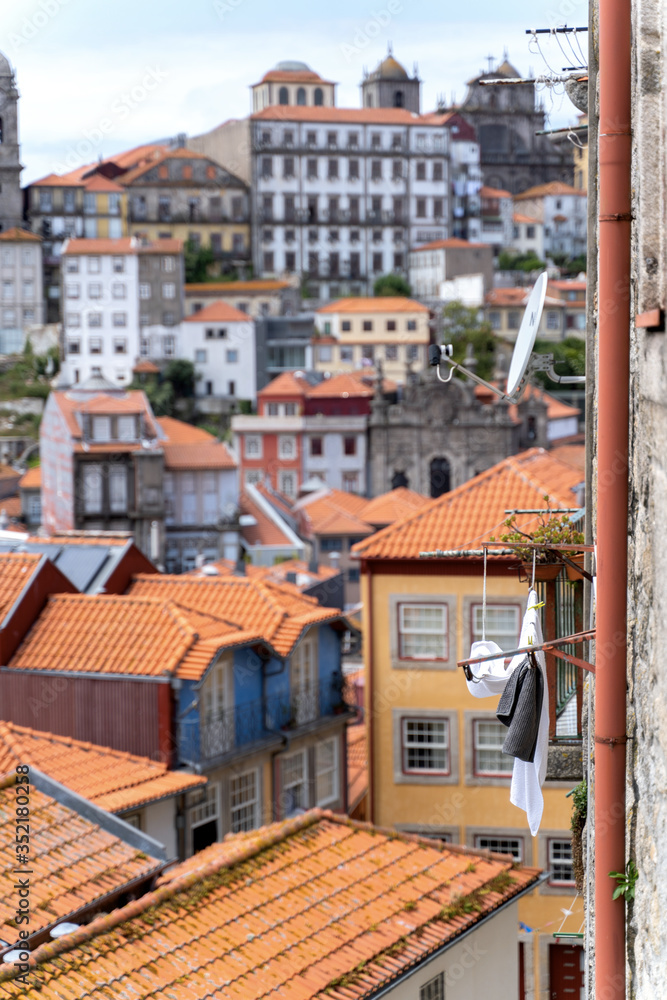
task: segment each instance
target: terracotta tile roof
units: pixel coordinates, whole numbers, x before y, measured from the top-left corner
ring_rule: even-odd
[[[587,287],[587,283],[586,280],[581,280],[553,279],[549,281],[549,286],[564,291],[586,291]]]
[[[178,771],[170,771],[165,764],[105,747],[15,725],[11,722],[0,721],[0,774],[14,770],[18,764],[25,764],[35,768],[109,812],[118,813],[179,794],[206,783],[205,777]]]
[[[31,577],[36,570],[42,556],[36,553],[32,554],[24,553],[0,553],[0,625],[3,621],[27,585]]]
[[[42,1000],[89,995],[109,1000],[166,998],[198,1000],[211,996],[252,1000],[274,996],[290,1000],[353,1000],[374,995],[537,882],[539,870],[513,866],[510,858],[382,831],[316,809],[299,817],[216,843],[161,876],[156,890],[68,936],[35,949],[30,960],[37,965],[35,987],[14,982],[15,968],[3,969],[0,996]],[[461,906],[461,897],[470,897],[470,906]]]
[[[6,464],[0,463],[0,479],[9,479],[16,478],[17,482],[20,478],[20,474],[11,466]]]
[[[311,388],[307,392],[307,398],[352,397],[360,397],[371,398],[375,392],[376,379],[375,372],[367,371],[341,373],[324,380]],[[396,390],[396,383],[388,379],[383,379],[383,392],[388,393]]]
[[[52,392],[51,397],[58,406],[64,417],[71,435],[75,442],[82,442],[82,430],[76,416],[77,413],[100,414],[100,415],[131,414],[142,415],[148,427],[152,428],[155,439],[159,437],[159,428],[153,416],[145,393],[140,390],[133,390],[119,394],[111,395],[107,393],[91,394],[69,390]],[[106,446],[106,450],[121,450],[123,443],[117,442]],[[90,449],[104,450],[105,446],[97,442],[89,442]],[[127,443],[124,448],[134,449],[141,447],[140,443]]]
[[[393,523],[413,511],[425,505],[431,499],[405,487],[399,487],[369,501],[363,512],[363,516],[365,521],[375,526],[386,525]]]
[[[274,69],[266,73],[262,78],[260,82],[296,82],[319,83],[333,83],[333,81],[326,81],[318,74],[311,70],[282,70]]]
[[[26,471],[19,481],[19,488],[24,489],[41,488],[41,466],[34,466]]]
[[[546,403],[547,420],[555,420],[567,417],[577,416],[581,415],[581,410],[566,403],[539,387],[530,383],[526,386],[523,399],[538,398]],[[481,399],[488,400],[494,405],[498,399],[482,386],[476,386],[474,390],[476,396]],[[517,404],[510,404],[508,408],[508,415],[516,422],[520,422],[519,411]],[[500,388],[500,383],[494,383]]]
[[[575,489],[582,483],[582,475],[570,466],[554,458],[544,449],[534,448],[504,460],[450,492],[432,501],[414,513],[354,545],[354,552],[364,558],[418,559],[420,551],[464,549],[478,548],[481,541],[501,534],[506,509],[544,507],[544,495],[548,495],[557,506],[576,507]],[[517,524],[525,530],[530,530],[537,523],[538,515],[518,515]]]
[[[485,296],[485,304],[493,306],[512,306],[523,305],[527,303],[530,291],[530,288],[515,287],[510,288],[498,288],[490,290]]]
[[[516,223],[522,223],[536,225],[542,225],[542,221],[533,217],[523,214],[519,213],[515,213],[512,220]]]
[[[147,359],[143,359],[133,366],[133,372],[136,374],[160,374],[160,368],[155,364]]]
[[[552,196],[573,195],[583,197],[587,197],[587,192],[560,181],[554,181],[532,187],[514,196],[514,201],[520,201],[552,195]]]
[[[184,285],[186,297],[194,295],[237,294],[241,293],[248,294],[278,291],[291,287],[288,281],[265,279],[255,279],[246,281],[194,283]]]
[[[42,242],[42,237],[37,234],[28,231],[18,227],[13,227],[0,233],[0,241],[15,242],[15,241],[26,242]]]
[[[438,249],[475,248],[489,248],[491,244],[480,242],[471,242],[458,238],[451,238],[434,241],[414,247],[411,252],[419,252]]]
[[[12,497],[6,497],[0,500],[0,510],[5,512],[8,518],[16,520],[22,516],[22,507],[21,498],[17,496]]]
[[[95,823],[30,785],[30,922],[28,928],[30,934],[67,920],[83,907],[102,902],[106,896],[139,878],[147,878],[161,870],[163,863],[124,842]],[[12,943],[17,940],[16,914],[17,910],[16,877],[10,851],[5,851],[0,869],[0,940]],[[0,831],[7,845],[16,838],[16,773],[0,779]],[[22,987],[21,995],[25,997],[30,991]]]
[[[290,372],[285,372],[276,377],[271,382],[258,392],[258,397],[268,397],[273,398],[274,396],[297,397],[302,397],[308,394],[310,386],[306,380],[296,378],[294,374]]]
[[[186,422],[170,417],[162,416],[158,418],[159,426],[168,440],[171,444],[179,444],[206,443],[218,440],[210,432]]]
[[[253,322],[251,318],[245,313],[226,302],[222,301],[217,301],[186,317],[184,321],[189,322],[203,323],[210,322]]]
[[[483,199],[512,198],[512,194],[504,189],[498,189],[484,185],[479,192],[480,197]]]
[[[341,536],[345,535],[362,536],[372,533],[373,529],[363,518],[344,510],[333,501],[325,497],[308,506],[306,513],[312,534],[319,536]]]
[[[340,570],[329,566],[319,565],[316,570],[312,570],[306,561],[294,559],[290,559],[272,566],[261,566],[247,565],[246,574],[251,578],[266,579],[276,583],[287,583],[287,574],[296,574],[297,578],[295,586],[300,590],[307,589],[319,582],[324,582],[340,574]],[[227,572],[233,572],[233,568]]]
[[[164,593],[156,594],[156,599],[148,599],[143,593],[129,596],[103,595],[57,595],[50,597],[43,611],[29,631],[8,665],[11,669],[34,670],[60,670],[74,673],[109,674],[162,677],[180,674],[180,664],[197,643],[202,626],[192,618],[201,611],[195,603],[191,610],[176,606]],[[206,621],[220,637],[218,648],[235,642],[239,628],[222,619],[207,616]]]
[[[391,124],[420,127],[427,125],[441,125],[443,116],[434,114],[418,115],[405,109],[383,108],[348,108],[317,106],[271,106],[251,115],[252,120],[264,121],[313,122],[311,123]]]
[[[212,434],[184,422],[171,418],[160,418],[159,423],[167,440],[162,446],[165,458],[165,467],[169,470],[218,470],[235,469],[238,463],[224,442],[219,442]]]
[[[127,171],[118,178],[123,185],[129,185],[141,177],[150,170],[171,159],[178,159],[186,161],[195,160],[205,160],[219,168],[217,163],[205,154],[187,148],[181,147],[174,149],[167,149],[163,147],[162,151],[157,150],[155,155],[147,162],[143,162]],[[176,185],[180,184],[180,179],[169,179],[170,183]]]
[[[83,185],[88,192],[124,193],[124,188],[114,181],[100,174],[95,174],[83,182]]]
[[[273,487],[265,480],[254,485],[254,489],[276,509],[280,515],[288,517],[294,517],[292,502],[288,498]]]
[[[304,630],[311,625],[339,619],[341,613],[336,609],[320,607],[316,599],[301,594],[295,586],[247,577],[202,577],[141,574],[135,578],[128,592],[134,598],[149,598],[162,604],[173,601],[188,616],[190,608],[232,623],[237,627],[259,636],[282,656],[288,656]],[[238,637],[230,633],[229,638],[238,641]]]
[[[337,509],[362,517],[366,507],[369,502],[367,498],[348,492],[326,487],[323,491],[309,494],[295,503],[295,509],[306,508],[308,512],[316,510],[318,505],[322,500],[326,500],[331,504],[335,505]]]
[[[163,238],[161,239],[156,239],[145,242],[140,242],[136,248],[137,254],[177,254],[181,253],[183,249],[184,241],[177,238]]]
[[[428,307],[417,301],[406,297],[396,296],[379,296],[375,297],[362,297],[342,299],[337,299],[331,302],[317,310],[318,314],[335,314],[339,313],[350,314],[379,313],[429,313]]]
[[[253,499],[245,490],[239,496],[239,508],[241,513],[255,518],[256,525],[246,525],[242,527],[242,537],[249,546],[292,546],[294,541],[279,526]]]
[[[581,444],[569,444],[565,445],[559,445],[550,449],[549,453],[552,458],[571,466],[583,477],[585,473],[585,445]]]
[[[131,236],[117,239],[105,238],[81,238],[69,239],[64,246],[62,251],[63,255],[100,255],[104,254],[123,255],[134,253],[136,248],[136,242]]]

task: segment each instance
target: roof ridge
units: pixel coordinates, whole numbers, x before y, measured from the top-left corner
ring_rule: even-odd
[[[549,455],[548,450],[543,448],[534,448],[526,452],[522,452],[517,455],[509,456],[506,460],[509,469],[522,478],[525,483],[533,488],[543,496],[547,495],[551,497],[552,493],[546,486],[530,476],[526,470],[521,467],[520,459],[526,456],[531,452],[535,454]],[[554,498],[560,503],[565,504],[566,502],[562,496],[556,495]],[[551,458],[552,461],[565,465],[557,458]]]
[[[48,731],[42,731],[19,725],[10,721],[0,721],[0,727],[5,726],[10,727],[13,733],[23,734],[36,741],[56,743],[85,750],[103,751],[106,755],[121,759],[144,763],[148,762],[162,772],[169,771],[165,763],[146,757],[100,744],[96,744]]]

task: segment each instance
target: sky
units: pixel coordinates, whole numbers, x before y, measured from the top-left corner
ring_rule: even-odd
[[[250,110],[249,86],[282,59],[300,60],[337,84],[338,106],[359,107],[359,85],[364,69],[373,70],[392,44],[395,57],[411,72],[416,62],[422,82],[422,111],[433,110],[439,96],[460,101],[465,93],[465,82],[488,66],[488,55],[501,60],[505,48],[513,65],[525,76],[531,71],[541,75],[568,65],[552,36],[540,36],[541,52],[525,32],[528,28],[587,24],[587,4],[581,0],[517,0],[504,4],[491,0],[341,0],[327,5],[299,0],[131,0],[4,0],[0,7],[0,48],[15,69],[20,95],[20,131],[24,184],[53,172],[58,173],[142,143],[186,133],[195,136],[228,119],[246,116]],[[560,87],[541,89],[551,128],[574,121],[575,111]]]

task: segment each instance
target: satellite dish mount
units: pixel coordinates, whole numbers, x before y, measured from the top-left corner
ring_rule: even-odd
[[[453,345],[431,345],[429,349],[429,363],[436,368],[437,378],[444,383],[451,382],[455,369],[507,402],[515,403],[521,400],[531,374],[538,371],[545,371],[551,380],[560,384],[581,384],[585,382],[585,376],[561,376],[554,369],[553,355],[533,355],[532,353],[543,310],[547,287],[547,273],[545,270],[538,278],[530,294],[517,337],[511,362],[505,390],[500,389],[453,360]],[[446,377],[441,374],[441,365],[445,361],[450,369]]]

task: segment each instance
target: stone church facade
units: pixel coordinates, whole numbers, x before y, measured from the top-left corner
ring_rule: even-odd
[[[381,396],[374,397],[369,423],[369,495],[376,496],[402,484],[427,496],[436,497],[457,487],[504,458],[532,446],[547,447],[547,415],[545,402],[536,396],[524,400],[517,406],[512,406],[489,394],[476,392],[473,384],[454,378],[446,385],[438,381],[432,368],[418,374],[412,374],[407,381],[400,402],[391,403]]]
[[[549,137],[535,134],[545,128],[545,111],[536,101],[535,87],[532,83],[490,86],[480,85],[483,81],[505,78],[519,79],[522,75],[505,59],[497,69],[481,74],[468,82],[468,89],[462,105],[456,109],[474,126],[480,146],[482,172],[485,185],[517,194],[533,186],[557,180],[572,184],[574,173],[573,150],[569,142],[554,143]]]
[[[0,53],[0,232],[22,225],[22,194],[20,184],[21,164],[18,131],[18,104],[19,96],[13,71],[7,58]]]

